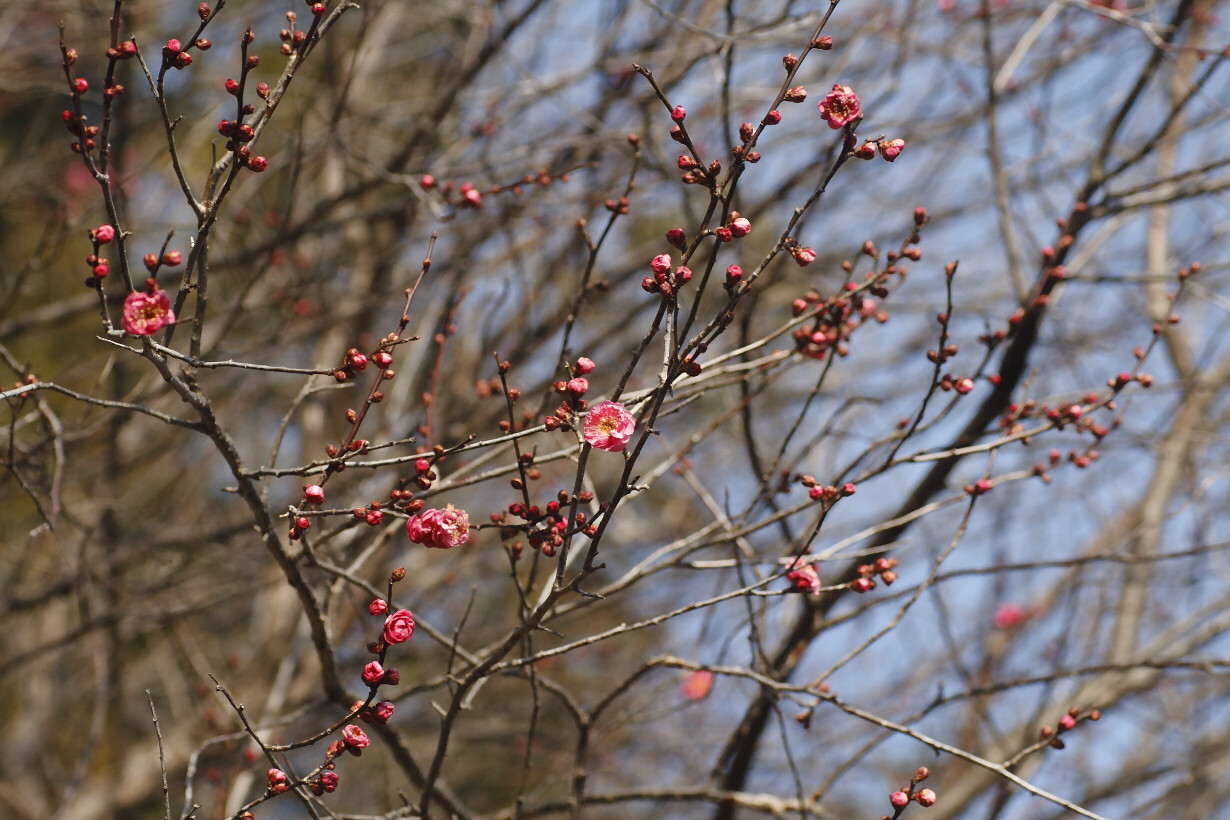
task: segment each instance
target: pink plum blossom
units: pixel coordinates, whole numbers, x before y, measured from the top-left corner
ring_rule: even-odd
[[[165,325],[175,323],[176,319],[166,292],[159,290],[152,293],[134,291],[127,296],[124,303],[122,324],[125,331],[130,334],[144,336],[152,335]]]
[[[819,102],[818,107],[823,119],[827,122],[832,129],[840,129],[861,116],[861,109],[859,100],[851,88],[836,83],[830,92]]]
[[[445,509],[432,509],[409,517],[406,526],[406,531],[410,540],[430,548],[447,549],[466,543],[469,538],[469,520],[468,513],[449,504]]]
[[[364,731],[358,726],[354,724],[350,724],[342,729],[342,738],[348,751],[357,755],[361,750],[370,746],[370,740]]]
[[[797,567],[786,574],[787,580],[791,582],[793,589],[809,594],[819,593],[821,585],[819,576],[814,564],[809,563]]]
[[[390,614],[386,620],[383,629],[383,638],[386,643],[391,644],[402,643],[413,636],[415,628],[415,621],[411,612],[403,609]]]
[[[605,401],[590,409],[584,422],[583,435],[586,442],[595,448],[611,452],[620,452],[625,449],[635,429],[635,417],[619,402]]]

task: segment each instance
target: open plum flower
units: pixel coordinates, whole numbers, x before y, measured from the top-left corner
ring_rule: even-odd
[[[635,430],[635,417],[619,402],[605,401],[590,409],[584,422],[583,435],[585,441],[593,447],[610,452],[621,452],[626,448]]]
[[[849,86],[835,84],[832,89],[819,103],[818,107],[823,119],[827,122],[832,129],[839,129],[862,116],[860,102],[857,96]]]
[[[153,292],[142,292],[136,291],[129,293],[124,302],[122,324],[124,331],[132,335],[149,336],[156,332],[164,326],[177,322],[166,291],[158,290]]]

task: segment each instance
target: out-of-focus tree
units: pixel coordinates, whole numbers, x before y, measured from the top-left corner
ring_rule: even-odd
[[[690,0],[558,2],[94,3],[66,1],[1,6],[0,392],[0,620],[0,814],[17,818],[542,817],[1215,817],[1230,807],[1226,475],[1230,366],[1225,193],[1230,181],[1226,30],[1212,1],[955,0],[859,4]]]

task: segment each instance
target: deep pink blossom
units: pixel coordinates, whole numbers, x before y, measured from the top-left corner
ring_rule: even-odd
[[[415,621],[411,612],[401,609],[389,615],[385,622],[383,630],[383,638],[386,643],[391,644],[401,643],[411,638],[415,630]]]
[[[823,118],[832,129],[840,129],[861,116],[861,109],[859,100],[851,88],[836,83],[832,90],[820,101],[818,108]]]
[[[880,143],[881,150],[881,154],[886,161],[893,162],[900,154],[905,146],[905,141],[899,137],[894,139],[885,141]]]
[[[319,777],[319,781],[324,792],[332,793],[336,790],[339,780],[339,775],[333,771],[323,771]]]
[[[377,661],[370,661],[364,668],[362,675],[363,681],[369,685],[374,685],[380,683],[385,676],[385,671],[381,664]]]
[[[144,336],[152,335],[165,325],[175,323],[176,319],[166,292],[159,290],[152,293],[134,291],[127,296],[124,303],[122,324],[125,331],[130,334]]]
[[[100,244],[106,244],[111,242],[115,236],[115,230],[113,226],[109,224],[104,224],[94,230],[94,239]]]
[[[594,370],[595,364],[592,360],[586,357],[579,357],[576,362],[575,369],[578,375],[583,376],[587,375]]]
[[[430,548],[447,549],[466,543],[469,538],[469,520],[468,513],[449,504],[445,509],[432,509],[409,517],[406,526],[406,531],[410,540]]]
[[[366,734],[361,728],[354,724],[349,724],[342,729],[342,738],[349,752],[355,753],[370,746],[370,740]]]
[[[635,417],[619,402],[605,401],[590,409],[584,422],[583,435],[586,442],[595,448],[611,452],[619,452],[625,449],[635,429]]]
[[[371,707],[373,716],[376,721],[383,724],[387,722],[391,717],[395,708],[395,704],[389,701],[384,701]]]
[[[374,599],[369,605],[369,612],[375,616],[383,615],[388,613],[388,603],[382,599]]]

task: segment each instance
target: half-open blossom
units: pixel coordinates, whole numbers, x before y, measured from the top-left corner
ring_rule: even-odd
[[[395,708],[395,704],[389,701],[384,701],[371,707],[373,718],[380,723],[386,723],[391,717]]]
[[[832,129],[839,129],[862,116],[859,99],[850,87],[841,85],[835,83],[832,90],[818,103],[818,108],[823,118]]]
[[[388,611],[388,603],[382,599],[374,599],[369,605],[369,611],[372,615],[377,616],[386,614]]]
[[[124,303],[122,324],[125,332],[135,335],[148,336],[156,332],[165,325],[175,323],[176,319],[166,292],[161,289],[152,293],[134,291],[127,296]]]
[[[791,247],[790,252],[796,263],[801,267],[805,267],[815,261],[816,257],[815,251],[809,247],[796,247]]]
[[[389,644],[396,644],[406,641],[413,635],[415,628],[415,621],[411,612],[401,609],[389,615],[385,622],[383,630],[383,640]]]
[[[469,538],[469,520],[468,513],[449,504],[445,509],[432,509],[409,517],[406,526],[406,531],[410,540],[430,548],[447,549],[466,543]]]
[[[342,729],[342,738],[348,751],[357,755],[361,750],[370,746],[370,740],[366,734],[361,728],[354,724],[349,724]]]
[[[809,594],[817,594],[820,590],[821,585],[819,576],[814,564],[809,563],[795,568],[786,574],[786,578],[792,585],[793,589]]]
[[[584,422],[583,435],[585,441],[593,447],[610,452],[619,452],[625,449],[635,429],[635,417],[619,402],[605,401],[590,409]]]
[[[339,782],[339,775],[333,771],[323,771],[319,777],[319,781],[324,792],[333,793],[336,789]]]
[[[900,138],[880,142],[881,150],[881,154],[886,161],[893,162],[905,147],[905,141]]]
[[[385,671],[381,664],[377,661],[372,661],[365,665],[362,675],[363,681],[369,685],[375,685],[381,682],[385,676]]]

